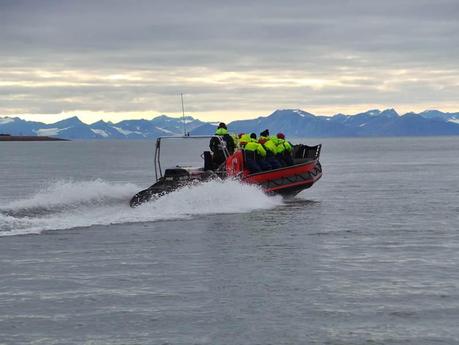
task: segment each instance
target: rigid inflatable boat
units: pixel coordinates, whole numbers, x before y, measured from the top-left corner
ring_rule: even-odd
[[[294,196],[303,190],[311,187],[322,175],[322,168],[319,161],[321,145],[309,146],[301,144],[293,146],[293,165],[276,169],[251,174],[245,164],[245,150],[238,150],[230,155],[222,138],[217,136],[185,136],[183,137],[159,137],[156,142],[154,165],[156,182],[148,188],[137,193],[130,201],[130,206],[135,207],[145,202],[162,196],[184,186],[204,182],[214,178],[235,178],[244,183],[259,185],[267,194],[279,194],[283,196]],[[169,140],[182,140],[207,139],[207,144],[212,137],[217,138],[226,159],[224,163],[216,168],[212,162],[212,156],[210,151],[204,151],[201,156],[204,162],[201,166],[178,165],[172,168],[168,168],[163,171],[161,163],[161,153],[162,141]]]

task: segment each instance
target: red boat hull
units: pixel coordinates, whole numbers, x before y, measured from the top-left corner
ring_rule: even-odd
[[[254,174],[250,174],[248,170],[244,168],[244,159],[242,151],[238,151],[227,159],[226,164],[227,175],[238,177],[244,182],[261,186],[265,192],[279,194],[287,196],[293,196],[301,191],[310,187],[322,177],[322,170],[321,165],[318,159],[314,159],[303,163],[295,164],[295,165],[267,171]]]

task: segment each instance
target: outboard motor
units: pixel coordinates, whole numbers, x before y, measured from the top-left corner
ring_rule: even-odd
[[[167,182],[173,181],[177,181],[188,180],[190,176],[189,172],[187,170],[180,168],[174,168],[170,169],[166,169],[164,175],[163,179]]]
[[[166,169],[163,177],[162,177],[154,184],[148,188],[139,192],[131,199],[130,204],[131,207],[135,207],[145,202],[149,201],[152,197],[156,196],[160,196],[170,192],[174,190],[190,179],[190,175],[188,171],[184,169],[180,168],[173,168],[171,169]]]

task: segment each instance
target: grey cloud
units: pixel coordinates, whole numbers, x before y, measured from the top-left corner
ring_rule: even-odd
[[[385,39],[398,35],[400,42],[413,36],[412,28],[422,28],[426,23],[433,32],[438,26],[457,30],[456,20],[459,9],[456,1],[412,1],[328,1],[323,4],[313,1],[271,1],[245,2],[231,1],[225,7],[214,1],[151,1],[135,2],[113,1],[60,1],[18,2],[17,6],[6,10],[2,19],[4,34],[9,38],[17,38],[4,43],[11,44],[22,43],[48,49],[91,50],[134,49],[174,49],[178,47],[202,49],[208,46],[215,48],[242,48],[254,53],[260,48],[291,47],[291,43],[306,44],[303,48],[307,49],[309,45],[334,44],[351,46],[364,37],[367,44],[374,42],[385,45]]]
[[[399,0],[379,1],[355,0],[303,1],[299,0],[235,1],[222,2],[212,1],[49,1],[0,0],[0,81],[2,71],[18,70],[25,67],[47,70],[73,69],[97,73],[120,73],[135,70],[173,71],[177,73],[168,80],[163,78],[158,82],[121,82],[119,90],[107,82],[91,81],[90,85],[74,87],[25,88],[14,86],[1,87],[2,101],[1,107],[5,108],[9,97],[23,93],[21,109],[30,104],[30,108],[41,112],[72,108],[120,110],[172,109],[168,104],[178,91],[185,89],[203,107],[210,110],[231,109],[237,104],[252,109],[302,103],[326,105],[382,103],[395,106],[400,102],[434,100],[454,101],[451,90],[457,90],[452,81],[430,75],[431,80],[420,85],[401,81],[397,91],[383,91],[376,86],[386,79],[385,71],[395,69],[420,70],[421,74],[433,70],[445,70],[458,78],[459,44],[459,2],[455,0]],[[189,74],[189,68],[205,68],[202,77],[210,70],[219,72],[267,73],[277,77],[288,75],[318,79],[337,76],[369,76],[367,80],[363,79],[352,84],[315,89],[304,87],[265,88],[261,85],[242,85],[229,81],[220,85],[183,84],[178,76]],[[450,87],[443,90],[438,85],[446,82]],[[69,104],[65,99],[80,99]],[[21,81],[23,76],[16,76],[14,80]],[[144,102],[138,99],[152,99]]]

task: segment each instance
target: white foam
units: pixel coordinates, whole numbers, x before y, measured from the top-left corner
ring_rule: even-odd
[[[71,181],[62,181],[52,184],[28,199],[15,201],[7,205],[0,207],[0,236],[5,236],[27,234],[38,234],[45,230],[58,230],[99,225],[145,222],[174,219],[184,219],[204,214],[239,213],[252,211],[258,209],[269,209],[281,204],[283,200],[279,197],[268,197],[257,186],[241,184],[239,181],[229,180],[222,181],[218,180],[192,186],[188,186],[150,202],[133,209],[128,206],[130,198],[142,188],[135,185],[126,183],[122,184],[111,183],[100,180],[79,182]]]

